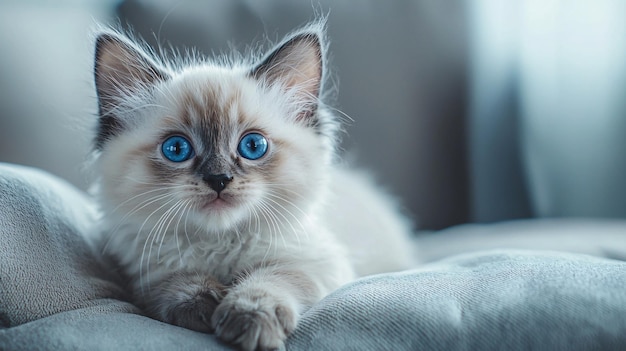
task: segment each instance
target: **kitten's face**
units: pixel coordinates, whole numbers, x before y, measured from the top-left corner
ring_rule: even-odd
[[[255,67],[226,68],[213,65],[203,65],[174,72],[160,68],[118,38],[100,43],[96,66],[96,75],[101,111],[101,120],[98,146],[101,150],[101,195],[107,207],[114,208],[118,215],[146,223],[146,229],[183,227],[189,220],[206,230],[219,233],[243,225],[253,230],[261,226],[271,227],[284,222],[298,223],[316,199],[323,186],[332,149],[329,137],[321,130],[323,113],[317,103],[321,77],[321,46],[309,37],[295,42],[293,37]]]

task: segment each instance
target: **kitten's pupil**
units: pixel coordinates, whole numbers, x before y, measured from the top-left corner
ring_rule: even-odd
[[[246,145],[253,153],[256,152],[257,146],[256,142],[252,139],[250,139]]]
[[[176,141],[174,145],[170,145],[168,149],[169,152],[172,152],[177,155],[181,155],[180,154],[182,150],[180,141]]]

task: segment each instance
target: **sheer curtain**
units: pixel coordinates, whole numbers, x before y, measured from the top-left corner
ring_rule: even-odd
[[[586,1],[582,0],[530,0],[506,3],[495,0],[473,2],[470,13],[473,43],[471,90],[471,110],[469,135],[471,155],[474,220],[486,221],[532,216],[626,217],[626,2],[619,0]]]

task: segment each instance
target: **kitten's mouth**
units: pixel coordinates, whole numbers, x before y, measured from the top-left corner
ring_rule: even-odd
[[[203,210],[214,211],[218,211],[227,209],[232,207],[232,204],[220,197],[214,197],[216,198],[210,200],[205,203],[202,207]]]

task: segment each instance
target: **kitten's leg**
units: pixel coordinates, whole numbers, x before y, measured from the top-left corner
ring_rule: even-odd
[[[176,272],[160,282],[151,288],[146,303],[147,312],[155,318],[165,322],[201,332],[212,332],[210,320],[216,308],[226,294],[226,288],[215,279],[209,276],[203,276],[196,273],[184,272]]]
[[[304,307],[312,305],[322,297],[321,285],[316,283],[314,278],[294,269],[290,270],[277,267],[264,267],[259,269],[249,272],[232,287],[213,315],[212,324],[216,334],[224,341],[237,345],[244,350],[274,350],[283,348],[285,339],[295,329],[299,314]]]

